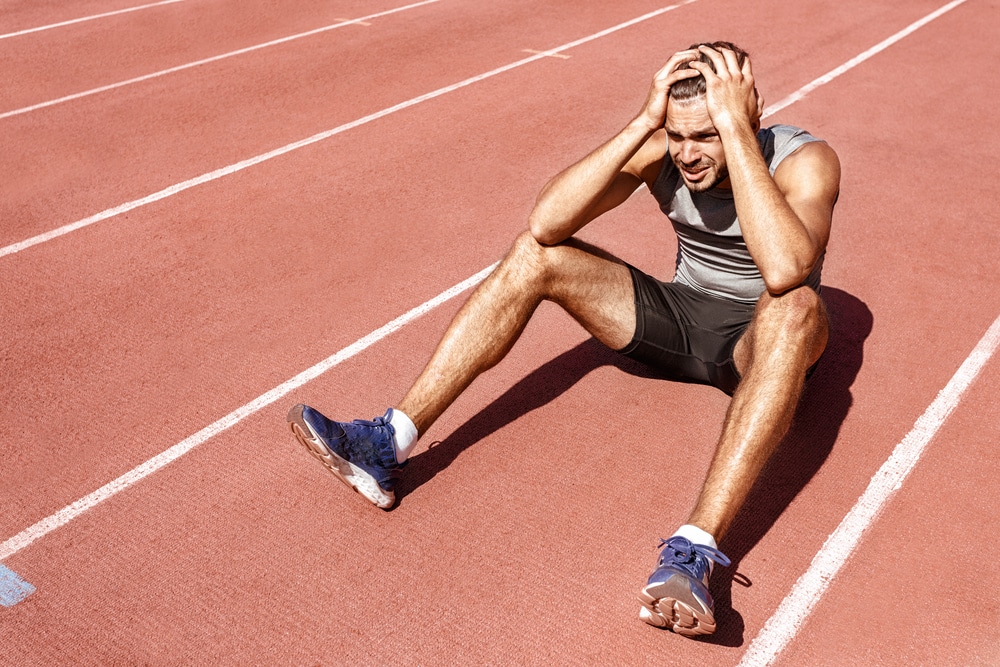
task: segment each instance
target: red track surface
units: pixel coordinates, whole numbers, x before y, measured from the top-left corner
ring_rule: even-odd
[[[289,404],[305,400],[340,418],[370,417],[400,398],[461,300],[446,304],[3,561],[38,591],[0,614],[0,660],[16,664],[453,664],[736,664],[871,479],[1000,313],[995,260],[1000,244],[994,176],[1000,169],[995,103],[981,76],[1000,56],[997,3],[970,0],[771,118],[806,127],[838,149],[845,175],[824,277],[835,337],[807,391],[795,428],[722,547],[736,565],[714,579],[720,631],[707,641],[690,641],[641,624],[634,595],[654,564],[656,539],[683,521],[700,484],[728,399],[712,389],[658,382],[599,348],[555,307],[542,307],[509,359],[479,380],[429,433],[407,469],[398,508],[382,514],[351,495],[294,443],[283,420]],[[749,3],[701,0],[622,31],[417,105],[267,162],[0,259],[4,398],[0,408],[0,541],[19,533],[496,260],[520,228],[542,182],[624,125],[643,101],[650,76],[674,50],[700,39],[729,38],[750,49],[764,96],[773,103],[941,6],[934,2]],[[2,120],[0,245],[10,244],[468,78],[664,7],[650,0],[608,3],[444,1]],[[1000,665],[1000,584],[985,536],[999,532],[996,442],[1000,361],[992,360],[776,664]],[[188,1],[0,41],[0,113],[396,6],[384,2],[296,3],[294,13],[272,2]],[[646,194],[586,230],[585,237],[659,276],[669,276],[674,240]],[[4,15],[4,33],[126,6],[104,1],[66,8],[20,2]],[[672,425],[667,433],[650,430],[653,416]]]

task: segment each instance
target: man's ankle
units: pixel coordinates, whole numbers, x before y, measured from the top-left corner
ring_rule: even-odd
[[[714,549],[718,548],[716,541],[713,535],[692,524],[685,524],[678,529],[674,534],[674,536],[684,537],[694,544],[708,546]]]
[[[392,425],[395,432],[394,443],[395,452],[397,463],[401,464],[406,461],[415,446],[418,439],[418,431],[410,418],[403,412],[397,409],[391,409],[389,423]]]

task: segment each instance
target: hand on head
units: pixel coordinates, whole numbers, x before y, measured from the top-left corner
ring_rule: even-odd
[[[699,57],[699,52],[693,49],[676,52],[654,76],[648,97],[640,115],[644,120],[651,131],[656,130],[664,126],[667,103],[670,87],[680,80],[698,76],[698,71],[688,68],[686,64]]]
[[[695,58],[685,65],[702,75],[706,83],[706,101],[709,113],[717,129],[721,130],[733,128],[741,123],[747,123],[756,129],[763,113],[763,100],[756,90],[749,57],[745,57],[741,65],[735,52],[726,48],[714,48],[707,46],[700,46],[697,50],[699,56],[703,54],[711,63]]]

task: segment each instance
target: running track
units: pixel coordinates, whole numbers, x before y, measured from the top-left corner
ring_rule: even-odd
[[[943,2],[748,3],[699,0],[675,7],[644,0],[598,3],[302,2],[292,12],[273,3],[185,0],[118,13],[128,1],[93,0],[59,8],[18,1],[5,5],[0,41],[2,127],[0,259],[4,398],[0,408],[0,593],[12,596],[0,613],[0,662],[15,664],[619,664],[1000,665],[1000,576],[989,565],[989,537],[999,530],[996,445],[1000,370],[986,334],[1000,313],[994,256],[1000,247],[994,178],[1000,146],[987,72],[999,55],[996,2],[960,2],[775,113],[769,121],[796,123],[827,139],[842,157],[844,181],[824,277],[835,337],[807,392],[794,429],[722,548],[737,564],[714,579],[720,631],[707,641],[688,641],[638,622],[634,594],[656,559],[655,542],[682,521],[698,489],[727,400],[717,391],[656,381],[599,349],[558,308],[543,306],[508,360],[479,380],[429,434],[408,467],[398,508],[381,514],[349,495],[295,444],[283,421],[289,404],[306,400],[341,418],[370,417],[401,397],[462,298],[447,300],[390,333],[364,338],[494,263],[520,228],[543,181],[620,128],[643,101],[650,76],[673,50],[699,39],[728,38],[749,48],[765,98],[774,104],[943,7]],[[674,250],[669,231],[642,192],[583,235],[648,271],[668,276]],[[925,449],[857,543],[832,540],[898,446],[926,437]],[[123,488],[50,530],[45,523],[118,478]],[[963,393],[950,383],[986,333],[985,350]],[[133,471],[185,441],[197,446],[141,479]],[[314,380],[283,384],[341,351]],[[811,589],[808,576],[831,562],[841,568]],[[548,57],[531,54],[587,39]],[[811,613],[787,611],[799,595]]]

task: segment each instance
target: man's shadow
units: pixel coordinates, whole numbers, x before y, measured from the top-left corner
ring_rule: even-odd
[[[717,570],[711,585],[716,602],[717,633],[703,640],[729,646],[742,646],[744,625],[741,615],[731,606],[731,587],[734,579],[744,585],[752,585],[745,577],[735,576],[740,562],[767,532],[827,458],[853,402],[850,389],[862,364],[864,342],[872,330],[873,317],[866,305],[855,297],[839,289],[823,286],[823,297],[830,317],[831,333],[827,348],[801,399],[790,431],[766,466],[720,547],[734,563],[731,567]],[[552,359],[522,379],[440,442],[410,460],[406,474],[397,483],[397,496],[401,499],[451,464],[462,451],[522,416],[554,400],[593,370],[611,364],[630,374],[652,378],[660,377],[654,370],[610,351],[594,339],[590,339]]]

